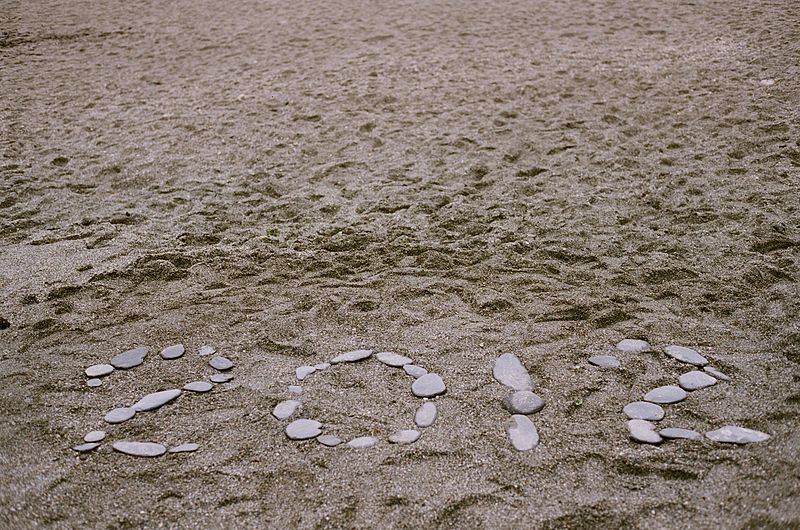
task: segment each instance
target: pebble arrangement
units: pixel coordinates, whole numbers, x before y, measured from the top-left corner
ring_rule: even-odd
[[[534,383],[530,375],[516,355],[512,353],[505,353],[496,359],[493,370],[493,376],[497,381],[513,390],[504,400],[504,406],[512,415],[507,430],[513,447],[520,451],[528,451],[536,447],[539,442],[538,432],[534,424],[528,416],[541,410],[544,406],[544,400],[531,391],[534,389]]]
[[[123,423],[133,418],[137,413],[155,410],[177,399],[183,392],[206,393],[213,389],[213,383],[220,384],[233,380],[233,375],[224,372],[231,370],[234,366],[233,362],[224,357],[216,356],[209,361],[209,365],[219,371],[209,377],[209,381],[195,381],[187,383],[182,389],[169,389],[145,395],[139,401],[128,407],[115,408],[107,413],[104,418],[105,422],[112,425]],[[148,347],[138,347],[118,354],[110,360],[110,364],[98,364],[86,368],[87,385],[95,388],[102,385],[102,378],[111,374],[117,369],[127,370],[143,364],[149,352]],[[145,457],[156,457],[167,453],[167,447],[159,443],[121,440],[111,444],[114,450],[127,455]],[[106,431],[91,431],[84,436],[84,443],[73,447],[74,451],[81,453],[95,450],[106,437]],[[160,351],[160,358],[169,361],[181,358],[185,353],[184,344],[175,344]],[[169,449],[169,453],[183,453],[196,451],[200,446],[195,443],[185,443]],[[212,355],[217,352],[212,346],[204,345],[197,351],[200,356]]]
[[[415,413],[414,423],[417,428],[428,428],[435,422],[438,413],[436,405],[431,399],[446,392],[446,385],[440,376],[413,364],[412,358],[391,352],[381,352],[374,355],[372,350],[361,349],[350,351],[339,355],[327,362],[299,367],[294,371],[298,381],[303,381],[316,372],[323,371],[340,364],[364,361],[373,357],[387,367],[403,369],[413,380],[410,390],[413,395],[424,400]],[[328,447],[336,447],[344,443],[341,438],[333,434],[323,434],[323,424],[317,420],[301,418],[290,422],[285,429],[286,436],[291,440],[298,441],[316,439],[322,445]],[[277,404],[272,411],[272,416],[281,421],[290,419],[302,406],[300,399],[287,399]],[[388,436],[388,441],[393,444],[412,444],[422,436],[418,429],[403,429]],[[381,440],[372,436],[359,436],[346,443],[348,447],[355,449],[365,449],[377,445]],[[298,385],[289,385],[288,392],[297,396],[302,395],[302,387]]]

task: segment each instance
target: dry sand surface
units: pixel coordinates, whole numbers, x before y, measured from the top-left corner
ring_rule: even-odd
[[[800,528],[800,196],[800,10],[796,1],[463,1],[0,1],[0,315],[11,324],[0,332],[0,528],[259,528]],[[289,440],[270,412],[295,382],[293,369],[361,347],[402,353],[443,376],[449,391],[437,399],[440,417],[413,446],[389,445],[385,436],[410,425],[416,404],[406,375],[372,360],[331,369],[303,381],[303,415],[345,438],[373,433],[382,443],[364,451]],[[669,407],[663,426],[689,427],[704,432],[730,423],[767,432],[770,440],[738,448],[704,440],[644,446],[630,441],[621,406],[689,370],[661,351],[668,343],[693,346],[732,378]],[[547,406],[533,417],[542,439],[538,448],[523,454],[509,445],[503,388],[491,376],[492,362],[502,352],[515,352],[530,371]],[[107,410],[214,373],[196,350],[207,343],[235,362],[234,380],[113,427],[102,423]],[[113,374],[96,390],[86,387],[83,369],[141,343],[152,348],[143,366]],[[142,460],[111,451],[111,443],[121,439],[200,444],[198,452]],[[643,337],[655,347],[649,354],[618,354],[623,367],[606,371],[587,365],[588,356],[613,352],[617,340]],[[69,449],[98,427],[110,432],[100,449],[80,456]],[[188,347],[183,359],[163,362],[157,351],[179,341]]]

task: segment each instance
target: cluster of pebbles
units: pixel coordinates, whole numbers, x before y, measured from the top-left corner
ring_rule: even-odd
[[[649,444],[660,444],[666,439],[677,439],[700,440],[704,435],[694,430],[676,427],[657,429],[655,422],[661,421],[666,415],[662,406],[677,403],[687,398],[688,394],[714,385],[720,382],[730,381],[729,377],[717,369],[709,365],[709,361],[695,350],[684,346],[670,345],[663,348],[666,354],[679,362],[695,366],[697,369],[682,374],[678,379],[678,385],[667,385],[655,388],[645,394],[642,401],[631,402],[625,405],[622,412],[628,419],[627,426],[631,438],[637,442]],[[706,437],[713,441],[724,443],[744,444],[763,441],[769,438],[769,434],[741,427],[730,425],[704,433]],[[628,354],[637,354],[651,351],[651,345],[644,340],[632,339],[625,339],[617,344],[617,349]],[[616,357],[609,355],[598,355],[590,358],[588,363],[603,368],[617,368],[622,364]]]
[[[219,372],[209,376],[208,381],[201,380],[189,382],[180,389],[168,389],[146,395],[130,406],[113,409],[105,415],[104,421],[109,424],[119,424],[131,420],[137,413],[155,410],[175,400],[184,392],[205,393],[210,392],[215,384],[225,383],[233,379],[233,375],[226,373],[234,367],[234,363],[225,357],[213,356],[208,364]],[[149,352],[148,347],[138,347],[119,354],[112,358],[109,364],[96,364],[85,369],[88,387],[97,387],[102,385],[101,377],[109,376],[116,369],[127,370],[143,364]],[[135,456],[152,457],[161,456],[167,452],[167,448],[162,444],[151,442],[128,441],[122,440],[112,444],[113,449],[122,453]],[[72,448],[81,453],[95,450],[106,437],[106,431],[92,431],[84,436],[84,443]],[[162,349],[159,356],[165,360],[173,360],[181,358],[185,353],[184,344],[175,344]],[[193,452],[200,446],[195,443],[186,443],[170,448],[169,453]],[[206,345],[198,349],[198,354],[202,356],[214,355],[216,351],[213,347]]]
[[[530,375],[516,355],[512,353],[505,353],[496,359],[493,370],[493,376],[500,383],[510,388],[512,392],[504,399],[504,406],[512,415],[507,430],[513,447],[520,451],[527,451],[536,447],[539,442],[538,432],[534,424],[528,416],[541,410],[544,406],[544,400],[533,392],[534,383]]]
[[[424,400],[415,413],[414,423],[417,428],[430,427],[435,422],[438,413],[436,404],[430,399],[446,392],[445,384],[440,376],[414,364],[411,358],[392,352],[383,352],[373,355],[373,351],[361,349],[343,353],[326,362],[310,366],[301,366],[294,371],[298,381],[303,381],[315,372],[326,370],[338,364],[363,361],[374,357],[381,363],[389,367],[403,369],[405,373],[414,379],[411,385],[411,394]],[[297,441],[315,439],[321,444],[328,447],[335,447],[342,444],[343,440],[334,434],[323,434],[323,424],[317,420],[301,418],[293,421],[286,426],[285,433],[289,439]],[[289,399],[280,402],[273,408],[272,415],[279,420],[287,420],[303,406],[299,399]],[[388,442],[396,444],[410,444],[415,442],[422,436],[418,429],[406,429],[395,432],[388,437]],[[372,436],[359,436],[346,443],[349,448],[362,449],[372,447],[379,443],[379,439]],[[287,391],[296,396],[302,395],[302,387],[298,385],[290,385]]]

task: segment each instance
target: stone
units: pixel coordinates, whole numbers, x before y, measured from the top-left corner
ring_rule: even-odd
[[[113,449],[119,452],[133,456],[148,457],[157,457],[163,455],[166,451],[166,447],[158,443],[144,442],[119,441],[112,445]]]
[[[328,447],[335,447],[341,444],[342,440],[338,436],[332,435],[322,435],[317,438],[318,442]]]
[[[710,375],[718,380],[723,381],[730,381],[730,377],[721,372],[717,369],[713,367],[709,366],[705,366],[704,371]]]
[[[87,377],[93,378],[97,378],[105,376],[113,372],[115,368],[109,364],[97,364],[89,367],[85,369],[85,373]]]
[[[663,408],[656,404],[644,401],[638,401],[627,404],[623,409],[623,413],[630,419],[638,419],[652,421],[659,421],[664,418],[665,414]]]
[[[508,427],[508,433],[513,447],[519,451],[527,451],[532,449],[538,445],[539,437],[536,427],[528,417],[524,415],[515,414],[511,416],[510,423]]]
[[[160,356],[164,359],[170,360],[179,358],[183,356],[185,352],[185,348],[183,344],[176,344],[163,349],[160,353]]]
[[[169,449],[169,453],[176,453],[193,452],[199,449],[199,444],[195,443],[185,443],[187,444],[182,444]]]
[[[427,374],[428,372],[426,369],[416,365],[411,364],[403,365],[403,371],[410,376],[414,377],[415,379]]]
[[[354,362],[362,360],[369,358],[372,354],[372,350],[356,350],[341,354],[336,357],[329,362],[332,364],[337,364],[347,362]]]
[[[84,436],[84,442],[98,442],[102,440],[106,437],[106,431],[91,431]]]
[[[714,441],[724,443],[745,444],[764,441],[770,438],[770,435],[759,431],[736,426],[725,426],[716,430],[707,432],[706,437]]]
[[[221,371],[227,371],[234,367],[234,363],[228,359],[224,357],[216,356],[209,361],[209,365],[214,368]]]
[[[297,385],[289,385],[287,390],[291,393],[297,394],[301,394],[302,392],[302,387]]]
[[[305,440],[317,437],[321,434],[321,423],[317,421],[308,419],[299,419],[290,423],[285,430],[287,437],[292,440]]]
[[[414,430],[402,430],[390,435],[388,439],[390,443],[399,444],[409,444],[413,443],[419,439],[421,435],[420,431]]]
[[[435,403],[431,401],[426,401],[418,408],[415,414],[415,424],[419,427],[423,428],[431,426],[435,422],[438,413],[437,408]]]
[[[663,404],[669,404],[679,402],[686,398],[687,394],[682,388],[674,385],[667,385],[653,389],[644,396],[644,400],[654,403]]]
[[[128,369],[142,364],[149,351],[148,347],[138,347],[119,354],[111,359],[110,363],[114,368],[123,369]]]
[[[619,360],[615,357],[610,355],[596,355],[589,358],[588,361],[591,364],[603,368],[618,368],[621,364]]]
[[[77,452],[81,453],[91,451],[95,449],[101,445],[100,443],[85,443],[73,447],[72,449]]]
[[[619,350],[628,353],[641,353],[649,351],[651,347],[649,343],[643,340],[637,339],[623,339],[615,346]]]
[[[662,442],[663,440],[659,434],[655,431],[655,425],[647,421],[639,419],[632,419],[627,422],[630,437],[634,440],[641,443],[658,444]]]
[[[369,436],[363,436],[352,439],[347,445],[354,449],[364,449],[372,447],[376,445],[379,441],[377,438]]]
[[[272,415],[279,420],[283,420],[288,418],[294,414],[297,409],[301,406],[301,402],[296,400],[286,400],[277,404],[272,411]]]
[[[212,384],[206,381],[195,381],[187,384],[183,387],[183,391],[184,390],[201,393],[209,392],[213,388]]]
[[[708,364],[708,360],[701,355],[695,350],[681,346],[671,345],[664,348],[666,354],[682,362],[699,366],[703,366]]]
[[[408,357],[391,352],[381,352],[376,354],[376,358],[382,363],[388,366],[393,367],[402,367],[406,365],[410,364],[414,361]]]
[[[685,390],[692,391],[708,387],[717,384],[717,379],[706,373],[696,370],[682,374],[679,378],[679,386]]]
[[[168,390],[152,393],[145,396],[131,407],[138,412],[154,410],[175,399],[181,394],[181,389],[171,389]]]
[[[301,381],[316,371],[316,368],[313,366],[302,366],[295,369],[296,378]]]
[[[443,393],[446,391],[446,387],[442,379],[438,374],[433,373],[429,373],[417,379],[412,384],[411,390],[413,394],[418,397],[432,397]]]
[[[98,387],[102,385],[103,381],[97,378],[87,379],[86,384],[90,387]]]
[[[131,407],[123,407],[114,409],[105,415],[104,420],[108,423],[115,424],[122,423],[132,418],[136,414],[136,410]]]
[[[528,390],[522,390],[510,394],[505,398],[504,403],[505,408],[513,414],[520,414],[527,415],[537,412],[543,408],[545,404],[544,400],[534,393]]]
[[[313,366],[314,367],[316,371],[321,371],[330,368],[331,364],[329,363],[320,363]]]
[[[217,384],[225,383],[230,381],[235,377],[231,374],[221,373],[219,374],[214,374],[209,377],[210,381]]]
[[[198,354],[201,356],[205,356],[212,355],[216,353],[216,349],[213,347],[209,345],[202,345],[198,350]]]
[[[533,390],[533,382],[529,374],[517,357],[512,353],[505,353],[496,359],[493,370],[493,375],[496,380],[502,384],[510,387],[515,390]]]
[[[662,437],[666,439],[687,439],[694,440],[702,438],[702,436],[699,432],[692,430],[681,428],[666,428],[659,431],[658,434]]]

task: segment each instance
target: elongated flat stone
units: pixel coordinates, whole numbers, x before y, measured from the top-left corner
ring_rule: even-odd
[[[498,357],[495,362],[493,370],[493,375],[496,380],[502,384],[510,387],[515,390],[533,390],[534,386],[531,377],[516,355],[512,353],[505,353]]]
[[[157,457],[163,455],[166,451],[166,447],[158,443],[144,442],[118,441],[113,444],[112,446],[116,451],[133,456],[148,457]]]
[[[113,372],[115,368],[109,364],[97,364],[89,367],[85,369],[85,373],[87,377],[93,378],[97,378],[105,376]]]
[[[376,358],[382,363],[388,366],[395,367],[402,367],[406,365],[410,364],[414,361],[408,357],[391,352],[381,352],[376,354]]]
[[[317,438],[317,441],[323,445],[329,447],[335,447],[341,444],[342,440],[338,436],[332,435],[322,435]]]
[[[87,386],[92,387],[97,387],[101,386],[103,383],[102,379],[96,378],[91,378],[93,379],[88,379],[86,382]]]
[[[644,396],[644,400],[654,403],[663,404],[669,404],[679,402],[685,399],[687,395],[683,389],[674,385],[667,385],[653,389]]]
[[[105,415],[104,420],[108,423],[115,424],[122,423],[134,417],[136,413],[135,409],[131,407],[123,407],[114,409]]]
[[[296,400],[286,400],[277,404],[272,411],[272,415],[279,420],[283,420],[288,418],[294,414],[297,409],[301,406],[301,402]]]
[[[314,373],[317,369],[313,366],[302,366],[295,369],[296,378],[301,381],[310,375]]]
[[[317,437],[321,434],[321,423],[317,421],[308,419],[299,419],[290,423],[285,430],[287,437],[292,440],[305,440]]]
[[[666,354],[682,362],[699,366],[703,366],[708,364],[708,360],[693,349],[681,346],[671,345],[664,348]]]
[[[337,364],[347,362],[354,362],[362,360],[369,358],[372,354],[372,350],[356,350],[348,352],[339,355],[330,361],[331,364]]]
[[[212,384],[206,381],[195,381],[186,384],[182,389],[185,390],[194,392],[201,393],[209,392],[213,388]]]
[[[145,396],[131,407],[138,412],[154,410],[177,398],[181,393],[181,389],[172,389],[168,390],[152,393]]]
[[[291,393],[296,394],[301,394],[302,392],[302,387],[298,385],[289,385],[287,390]]]
[[[714,441],[724,443],[745,444],[764,441],[770,438],[770,435],[759,431],[736,426],[725,426],[716,430],[707,432],[706,437]]]
[[[717,384],[717,379],[704,372],[698,371],[697,370],[682,374],[679,378],[679,386],[685,390],[692,391],[708,387]]]
[[[650,421],[659,421],[664,418],[665,414],[663,408],[656,404],[644,401],[638,401],[627,404],[623,409],[623,413],[630,419],[638,419]]]
[[[231,374],[223,373],[214,374],[209,377],[210,381],[217,384],[225,383],[230,381],[235,377]]]
[[[99,442],[106,437],[106,431],[91,431],[84,436],[84,441],[92,443],[95,442]]]
[[[618,350],[629,353],[641,353],[649,351],[651,348],[650,344],[646,341],[637,339],[623,339],[615,346]]]
[[[438,412],[435,403],[431,401],[426,401],[418,408],[415,414],[415,424],[419,427],[425,428],[431,426],[436,420]]]
[[[662,442],[663,440],[659,434],[655,431],[655,425],[647,421],[639,419],[632,419],[627,422],[630,437],[634,440],[641,443],[658,444]]]
[[[532,421],[527,416],[516,414],[511,417],[508,429],[508,433],[513,447],[519,451],[527,451],[532,449],[538,445],[539,441],[539,436],[536,428]]]
[[[185,348],[183,344],[176,344],[165,348],[160,352],[160,356],[164,359],[170,360],[179,358],[185,354]]]
[[[86,443],[75,446],[72,449],[77,452],[81,453],[91,451],[95,449],[100,446],[100,443],[91,442],[93,443]]]
[[[138,347],[119,354],[111,359],[110,364],[114,367],[120,369],[128,369],[142,364],[149,351],[148,347]]]
[[[195,443],[185,443],[187,444],[182,444],[169,449],[169,453],[176,453],[193,452],[199,449],[199,444]]]
[[[603,368],[618,368],[621,364],[619,360],[615,357],[610,355],[596,355],[589,358],[588,361],[591,364]]]
[[[427,374],[428,372],[426,369],[416,365],[410,364],[402,366],[405,373],[412,377],[417,378],[421,377]]]
[[[414,430],[402,430],[397,432],[390,435],[388,439],[390,443],[399,444],[409,444],[413,443],[419,439],[421,435],[420,431]]]
[[[364,436],[353,439],[346,444],[353,449],[364,449],[372,447],[376,445],[379,441],[377,438],[369,436]]]
[[[694,440],[702,438],[702,436],[699,432],[692,430],[681,428],[666,428],[659,431],[659,435],[666,439],[687,439]]]
[[[216,349],[213,347],[209,345],[202,345],[198,350],[198,354],[201,356],[205,356],[212,355],[216,353]]]
[[[532,414],[539,411],[544,407],[545,403],[543,399],[534,393],[528,390],[523,390],[512,393],[505,398],[504,403],[505,408],[513,414],[521,414],[525,415]]]
[[[723,381],[730,381],[730,377],[726,375],[717,369],[713,367],[709,366],[705,366],[704,371],[710,375],[718,380]]]
[[[314,365],[315,370],[318,371],[322,371],[327,369],[331,367],[331,363],[321,363]]]
[[[429,373],[417,379],[412,384],[411,390],[413,394],[418,397],[432,397],[443,393],[446,391],[446,387],[442,379],[438,374],[433,373]]]
[[[231,369],[235,365],[232,361],[224,357],[217,356],[212,358],[209,362],[210,366],[220,371],[226,371]]]

